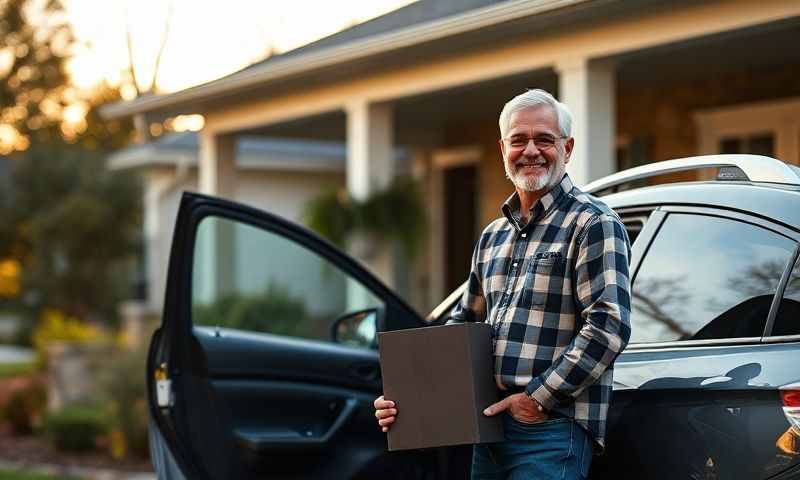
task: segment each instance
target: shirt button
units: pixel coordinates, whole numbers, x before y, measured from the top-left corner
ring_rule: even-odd
[[[522,233],[521,236],[522,238],[526,238],[527,234],[526,233]]]

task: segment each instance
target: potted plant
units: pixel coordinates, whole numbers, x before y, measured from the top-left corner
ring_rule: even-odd
[[[397,178],[387,189],[375,192],[364,200],[353,199],[344,189],[328,189],[313,199],[306,205],[304,216],[306,224],[312,229],[338,246],[350,248],[351,252],[364,259],[368,259],[375,255],[378,245],[388,242],[398,244],[408,258],[414,258],[418,252],[426,227],[426,211],[416,184],[410,178]]]

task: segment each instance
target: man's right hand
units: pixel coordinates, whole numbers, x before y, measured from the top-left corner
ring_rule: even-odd
[[[395,420],[397,414],[397,410],[394,402],[390,400],[385,400],[383,395],[375,399],[374,404],[375,410],[375,415],[378,420],[378,424],[380,425],[383,432],[388,432],[390,426]]]

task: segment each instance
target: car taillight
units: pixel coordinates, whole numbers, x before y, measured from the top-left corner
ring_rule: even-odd
[[[780,392],[781,398],[783,402],[783,410],[785,415],[789,421],[796,429],[800,430],[800,384],[792,384],[781,387]]]

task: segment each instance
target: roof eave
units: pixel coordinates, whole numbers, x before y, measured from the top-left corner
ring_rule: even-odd
[[[167,95],[141,97],[133,100],[114,103],[100,108],[100,113],[103,118],[111,120],[166,109],[179,109],[201,100],[242,90],[274,81],[350,61],[368,58],[394,49],[403,48],[477,30],[521,18],[540,14],[592,1],[591,0],[516,0],[465,12],[457,15],[346,43],[300,54],[285,59],[277,58],[260,66],[238,72],[226,77]]]

